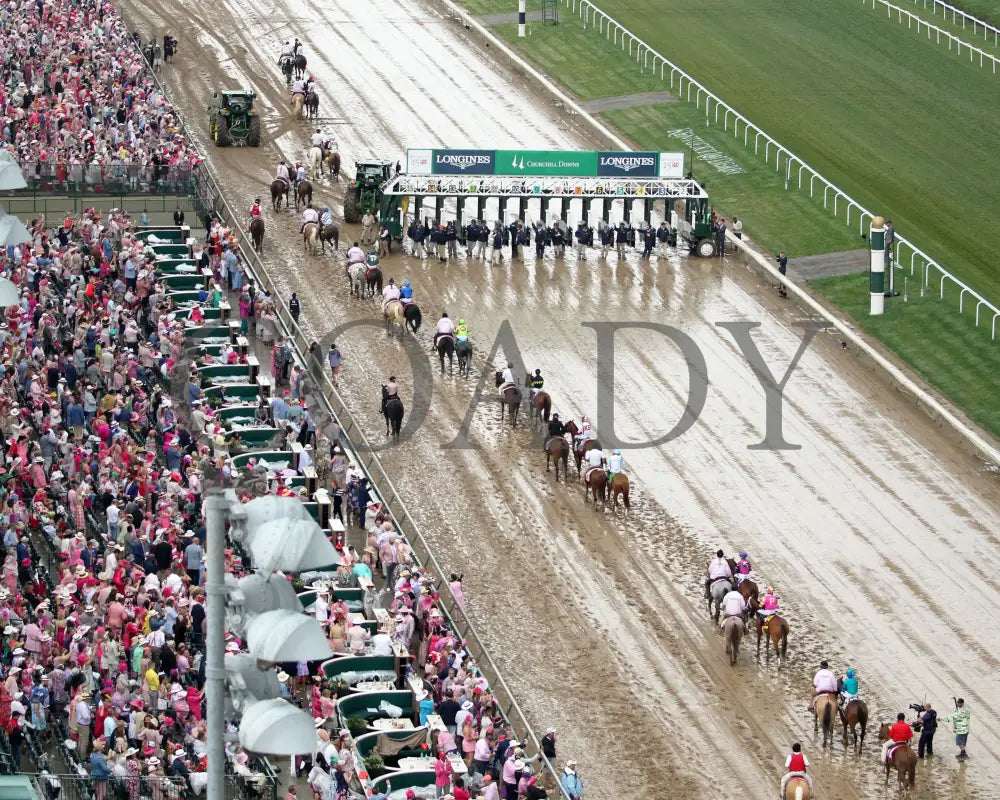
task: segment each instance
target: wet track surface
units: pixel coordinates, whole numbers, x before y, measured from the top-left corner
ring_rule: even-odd
[[[1000,628],[992,610],[1000,607],[997,476],[960,448],[874,370],[824,330],[813,340],[785,389],[784,436],[802,449],[770,452],[747,449],[764,435],[764,394],[732,336],[717,322],[760,321],[753,335],[767,365],[780,378],[799,344],[802,310],[778,299],[769,283],[737,260],[695,260],[678,254],[652,261],[551,258],[511,262],[507,249],[503,263],[422,261],[395,254],[385,262],[386,276],[413,281],[425,322],[416,340],[425,359],[440,310],[469,321],[477,351],[472,379],[435,374],[427,419],[381,459],[446,567],[464,573],[471,613],[535,727],[558,726],[560,755],[580,760],[588,796],[635,797],[671,786],[679,797],[711,797],[738,786],[746,798],[773,798],[789,743],[801,739],[811,760],[818,798],[883,797],[874,729],[860,758],[839,741],[822,755],[804,704],[819,659],[858,668],[874,724],[924,697],[946,714],[953,695],[964,695],[974,712],[969,764],[956,765],[948,726],[939,728],[936,760],[918,766],[916,797],[990,797],[1000,772],[1000,685],[995,644]],[[232,205],[243,209],[266,190],[279,155],[304,160],[311,126],[291,118],[276,58],[282,41],[300,35],[320,90],[323,127],[337,135],[347,173],[361,156],[401,158],[407,146],[593,148],[596,142],[437,12],[415,2],[225,3],[153,2],[123,4],[131,27],[179,36],[182,50],[163,74],[168,90],[203,143],[211,88],[255,88],[270,143],[259,149],[207,150]],[[586,321],[646,321],[676,326],[695,342],[704,356],[709,389],[702,414],[682,437],[656,448],[625,451],[634,480],[630,518],[592,511],[574,477],[557,485],[523,414],[518,429],[500,428],[496,403],[483,403],[473,415],[469,437],[478,449],[444,450],[465,418],[487,349],[502,321],[508,319],[528,368],[540,368],[563,418],[596,413],[597,337]],[[379,381],[398,374],[408,410],[414,407],[408,357],[398,337],[386,338],[375,302],[350,299],[339,256],[305,257],[293,214],[266,212],[265,264],[282,291],[299,291],[306,330],[326,346],[335,326],[358,319],[376,322],[337,339],[345,360],[340,388],[377,442],[385,429],[378,408]],[[788,663],[757,663],[750,648],[731,669],[701,601],[700,576],[710,555],[718,547],[749,550],[763,582],[776,585],[791,623]],[[632,329],[616,336],[615,385],[617,435],[628,442],[662,436],[679,420],[688,394],[688,369],[678,348],[661,335]],[[339,213],[343,186],[319,180],[316,197]]]

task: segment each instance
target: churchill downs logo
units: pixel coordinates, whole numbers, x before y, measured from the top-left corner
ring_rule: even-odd
[[[442,154],[436,156],[435,163],[439,166],[445,165],[465,171],[471,168],[484,165],[489,166],[492,162],[492,156],[488,154]]]
[[[655,156],[635,155],[614,156],[606,155],[600,157],[600,167],[610,167],[623,172],[630,172],[636,169],[648,169],[654,167],[656,163]]]

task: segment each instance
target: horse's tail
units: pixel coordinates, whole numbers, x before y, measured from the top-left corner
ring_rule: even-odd
[[[828,701],[824,706],[822,722],[822,726],[824,730],[832,730],[834,726],[833,717],[834,703]]]
[[[795,800],[803,800],[803,795],[804,791],[802,785],[797,785],[795,789]]]

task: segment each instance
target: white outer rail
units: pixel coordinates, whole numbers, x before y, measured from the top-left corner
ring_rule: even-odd
[[[642,71],[650,67],[655,74],[658,61],[660,78],[666,82],[668,69],[671,90],[675,88],[679,98],[690,102],[693,88],[696,108],[700,108],[704,99],[706,125],[710,125],[713,119],[718,124],[721,111],[724,132],[732,117],[734,137],[738,139],[742,124],[744,146],[749,147],[752,133],[754,153],[759,155],[759,146],[762,140],[765,146],[764,161],[771,164],[770,148],[775,148],[773,160],[777,172],[784,168],[786,190],[792,181],[793,166],[797,167],[796,174],[798,189],[803,187],[803,172],[808,174],[810,198],[815,196],[815,185],[817,180],[823,190],[823,207],[830,208],[831,199],[833,215],[838,217],[842,206],[845,210],[846,224],[851,226],[852,212],[856,211],[859,233],[865,233],[866,218],[870,222],[874,214],[786,148],[645,42],[637,37],[589,0],[561,0],[565,5],[582,18],[585,26],[590,24],[614,43],[635,56]],[[910,275],[915,275],[919,260],[921,271],[921,292],[930,285],[931,278],[938,282],[939,295],[943,300],[946,283],[952,283],[959,291],[959,313],[964,312],[964,299],[967,294],[976,302],[975,323],[978,328],[983,306],[992,315],[991,338],[996,341],[1000,309],[951,273],[909,240],[896,233],[893,256],[895,264],[903,264],[905,257],[909,256]],[[583,114],[603,133],[607,128],[589,115]],[[553,87],[549,86],[562,100],[566,96]],[[579,105],[571,102],[570,107],[581,114]],[[444,0],[449,6],[456,8],[452,0]],[[511,51],[504,46],[504,51],[511,56]],[[464,17],[471,20],[467,13],[461,12]],[[622,149],[630,149],[621,143]],[[500,41],[491,35],[491,40]]]
[[[926,9],[929,3],[932,8],[932,14],[936,15],[939,7],[942,11],[942,16],[946,19],[951,16],[953,24],[958,25],[960,20],[963,30],[970,23],[974,34],[979,27],[983,29],[984,37],[986,41],[991,33],[994,37],[994,45],[1000,45],[1000,29],[941,0],[913,0],[914,4],[920,4]]]

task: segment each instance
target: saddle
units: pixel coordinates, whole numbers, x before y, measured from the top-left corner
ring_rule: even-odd
[[[504,394],[507,389],[513,388],[517,389],[517,384],[510,382],[504,382],[498,389],[498,393],[501,400],[505,399],[504,398]]]
[[[373,270],[377,269],[379,267],[371,266],[366,267],[365,276],[366,280],[370,279],[372,275]]]
[[[888,748],[886,755],[886,763],[891,765],[893,757],[895,751],[903,747],[909,747],[908,743],[904,742],[900,742],[894,743]]]
[[[455,337],[453,333],[435,333],[435,344],[446,338],[451,339],[454,343]]]
[[[546,441],[543,449],[547,452],[551,450],[551,445],[557,440],[561,440],[565,441],[564,437],[559,435],[550,436]]]
[[[585,482],[589,483],[592,474],[598,471],[604,471],[602,467],[589,467],[585,475]]]

